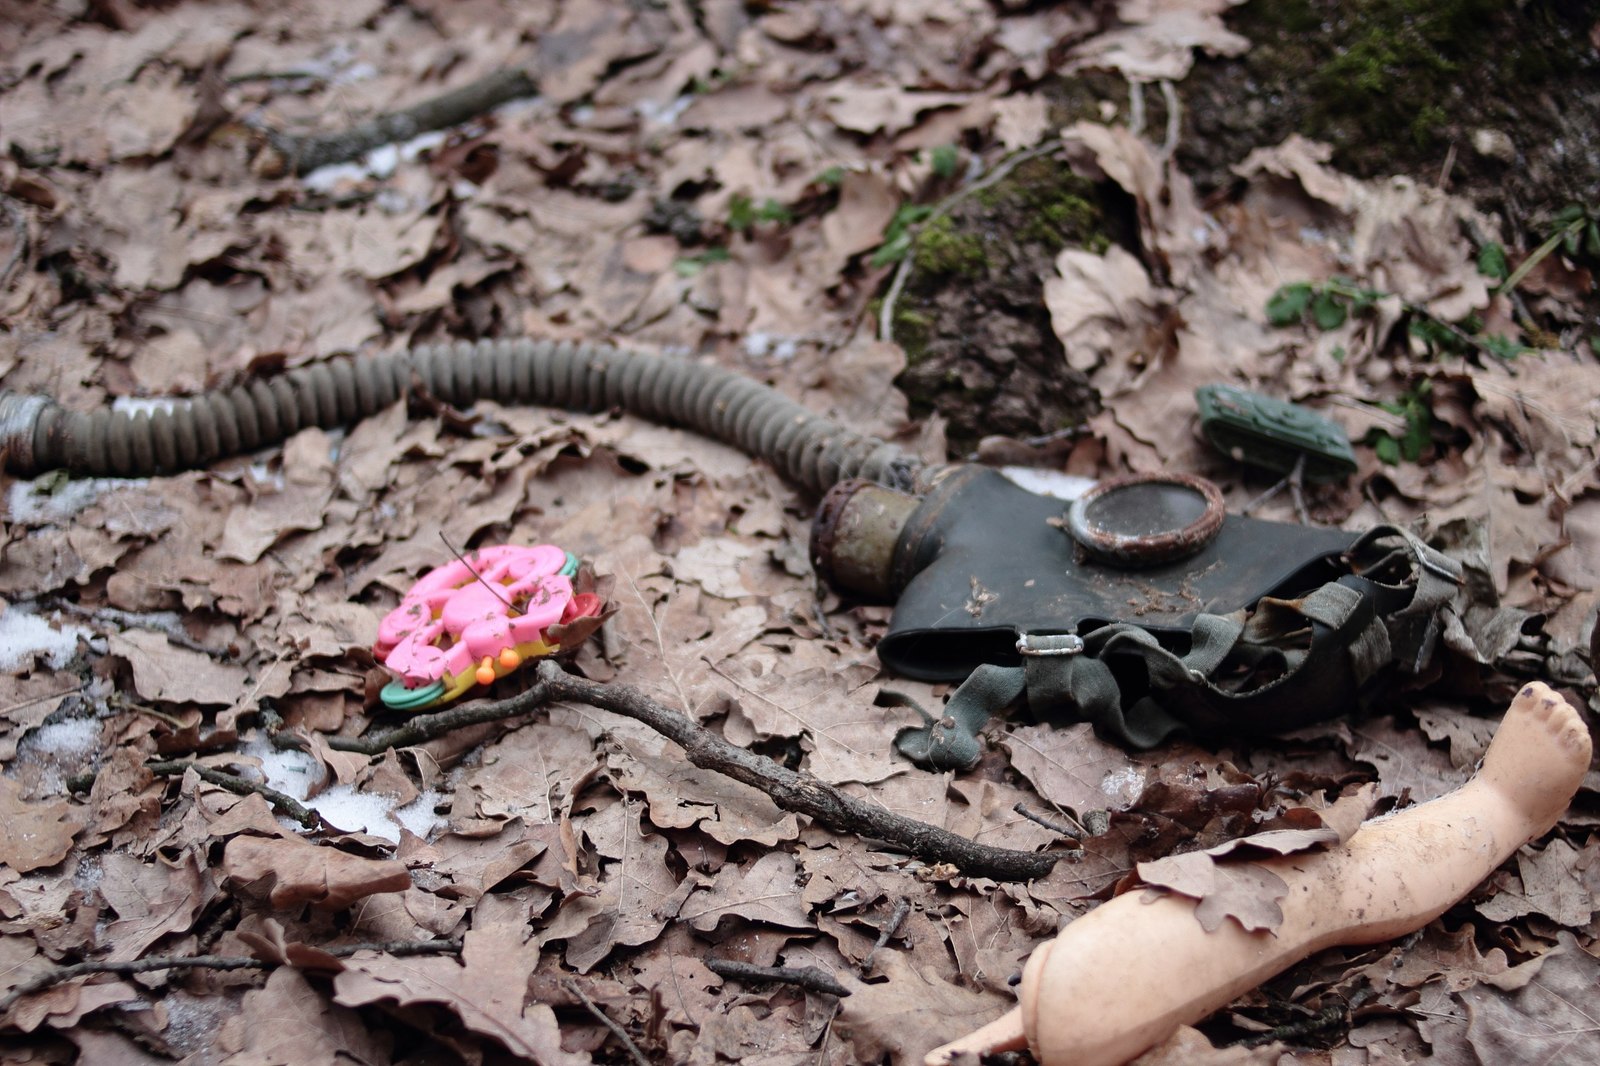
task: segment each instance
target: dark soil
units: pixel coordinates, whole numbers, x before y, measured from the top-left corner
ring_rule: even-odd
[[[1234,165],[1256,147],[1276,145],[1294,132],[1333,145],[1335,167],[1365,178],[1397,173],[1452,189],[1502,217],[1512,251],[1528,251],[1556,229],[1552,218],[1571,204],[1600,215],[1600,0],[1271,0],[1252,0],[1230,15],[1231,26],[1254,42],[1250,51],[1235,59],[1203,59],[1178,89],[1184,112],[1178,162],[1206,195],[1227,195]],[[918,240],[914,273],[896,308],[895,338],[907,351],[907,367],[897,380],[919,416],[937,409],[948,421],[952,450],[960,454],[987,433],[1026,437],[1070,426],[1094,411],[1097,400],[1083,379],[1068,370],[1040,296],[1056,255],[1069,242],[1091,247],[1131,237],[1116,194],[1079,181],[1043,160],[1029,164],[984,196],[971,198]],[[1128,88],[1114,78],[1092,75],[1047,85],[1061,123],[1098,116],[1102,99],[1125,107]],[[1167,121],[1159,92],[1147,91],[1147,130],[1160,130]],[[1600,301],[1591,295],[1589,314],[1600,327]]]
[[[1293,132],[1333,145],[1335,167],[1364,178],[1399,172],[1468,195],[1482,208],[1505,215],[1514,230],[1528,230],[1538,242],[1551,215],[1571,203],[1600,208],[1600,8],[1596,0],[1531,0],[1519,5],[1492,0],[1253,0],[1231,15],[1230,26],[1253,41],[1250,51],[1234,60],[1203,60],[1179,87],[1187,114],[1179,161],[1204,189],[1227,185],[1230,167],[1256,146],[1277,144]]]
[[[1073,176],[1059,163],[1043,158],[1023,164],[1002,182],[957,204],[948,215],[925,226],[912,249],[913,271],[895,306],[894,335],[907,352],[907,367],[896,380],[918,418],[936,410],[948,421],[947,435],[954,453],[964,454],[986,435],[1028,437],[1079,424],[1096,409],[1097,399],[1084,377],[1068,368],[1043,302],[1043,283],[1060,251],[1069,245],[1099,248],[1131,232],[1131,218],[1119,192]]]

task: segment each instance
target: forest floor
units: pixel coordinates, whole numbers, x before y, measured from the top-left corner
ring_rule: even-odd
[[[812,497],[729,447],[615,412],[399,404],[351,429],[303,429],[281,447],[154,479],[0,479],[0,1063],[905,1063],[1002,1013],[1028,953],[1163,857],[1307,819],[1368,783],[1380,812],[1424,801],[1467,779],[1518,684],[1542,676],[1594,715],[1591,645],[1600,598],[1600,244],[1593,87],[1600,27],[1591,5],[1533,1],[1507,26],[1480,4],[1368,3],[1399,26],[1389,37],[1332,45],[1341,5],[1277,4],[1277,22],[1219,0],[1051,6],[962,0],[749,4],[728,0],[353,0],[0,3],[0,387],[84,409],[221,386],[329,357],[434,341],[522,336],[604,340],[729,367],[932,461],[973,456],[1094,478],[1164,468],[1210,476],[1238,510],[1273,481],[1212,452],[1196,432],[1194,388],[1226,381],[1319,409],[1355,441],[1356,474],[1307,491],[1308,520],[1353,529],[1408,522],[1473,553],[1479,612],[1458,634],[1506,670],[1453,662],[1360,714],[1277,738],[1123,751],[1081,723],[991,722],[975,769],[930,774],[895,754],[890,739],[918,717],[885,689],[936,707],[949,688],[888,675],[873,654],[891,611],[819,588],[807,559]],[[1156,1064],[1600,1063],[1600,774],[1592,771],[1564,820],[1415,937],[1319,954],[1139,1061]],[[461,550],[497,544],[561,544],[591,565],[616,612],[571,664],[870,804],[1001,848],[1060,856],[1045,877],[999,882],[822,825],[712,771],[640,722],[571,700],[366,756],[335,745],[402,722],[378,703],[377,623],[419,575]],[[446,130],[299,176],[284,135],[337,131],[522,63],[538,90]],[[823,971],[834,991],[714,972],[729,962]],[[1514,76],[1503,93],[1462,89],[1473,62]],[[1494,634],[1479,624],[1495,603],[1527,624]],[[1409,86],[1416,112],[1371,118]],[[1257,514],[1295,521],[1287,493]],[[1491,49],[1452,51],[1479,24]],[[1421,100],[1423,65],[1448,96]]]

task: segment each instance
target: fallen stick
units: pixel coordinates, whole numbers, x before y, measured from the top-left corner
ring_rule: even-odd
[[[948,863],[967,875],[1003,881],[1027,881],[1046,875],[1057,860],[1057,855],[1013,850],[982,844],[944,829],[893,813],[851,796],[809,774],[795,771],[713,734],[687,716],[656,702],[637,689],[621,684],[602,685],[565,673],[557,664],[547,661],[540,663],[535,684],[526,691],[503,701],[470,704],[432,715],[416,717],[404,726],[365,738],[328,737],[330,748],[374,756],[391,748],[418,744],[463,726],[522,716],[549,702],[567,700],[607,710],[641,722],[682,747],[692,765],[720,773],[764,792],[782,809],[807,816],[832,831],[877,839],[931,863]]]
[[[92,961],[56,967],[38,973],[17,985],[0,1000],[0,1016],[24,996],[79,977],[104,974],[128,976],[174,969],[206,969],[224,971],[253,968],[272,968],[280,963],[250,956],[193,955],[189,956],[163,956],[121,961]],[[397,956],[458,953],[462,947],[461,939],[350,944],[317,949],[341,959],[362,951],[375,951]]]
[[[304,174],[323,166],[352,160],[382,145],[408,140],[422,133],[458,125],[511,100],[536,93],[537,85],[524,67],[516,66],[497,71],[472,83],[424,101],[409,108],[384,114],[346,130],[328,133],[295,135],[268,129],[267,140],[296,174]]]
[[[850,991],[834,977],[818,967],[776,967],[709,957],[704,961],[708,969],[719,976],[749,983],[774,983],[790,985],[811,991],[841,997],[850,996]]]
[[[261,783],[253,782],[232,774],[188,760],[170,760],[145,764],[144,768],[157,776],[181,776],[192,770],[203,780],[237,795],[259,795],[281,814],[297,822],[306,829],[315,830],[323,828],[323,821],[317,812],[305,807],[292,797]]]
[[[1043,1066],[1117,1066],[1167,1039],[1182,1025],[1195,1023],[1301,959],[1332,945],[1381,943],[1420,929],[1460,900],[1524,844],[1554,827],[1589,769],[1592,742],[1577,712],[1549,687],[1535,682],[1523,688],[1511,704],[1475,776],[1456,791],[1402,812],[1366,823],[1340,847],[1255,861],[1283,881],[1282,921],[1275,929],[1251,931],[1229,919],[1208,933],[1196,915],[1199,901],[1175,894],[1124,893],[1074,922],[1033,953],[1024,970],[1017,1008],[976,1032],[927,1055],[926,1066],[974,1063],[985,1054],[1028,1047]]]

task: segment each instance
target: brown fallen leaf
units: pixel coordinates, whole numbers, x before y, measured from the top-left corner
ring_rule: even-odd
[[[1191,852],[1151,862],[1139,863],[1137,869],[1142,882],[1154,888],[1165,889],[1199,901],[1195,916],[1207,932],[1215,932],[1230,916],[1246,931],[1274,930],[1282,923],[1283,915],[1278,901],[1288,895],[1288,887],[1281,877],[1264,867],[1248,862],[1216,862],[1207,852]],[[1159,894],[1151,891],[1146,898],[1157,898]]]
[[[1560,933],[1558,948],[1546,955],[1538,975],[1519,991],[1507,994],[1479,985],[1460,994],[1468,1013],[1467,1039],[1483,1063],[1505,1066],[1580,1066],[1600,1062],[1600,1027],[1595,1018],[1595,989],[1600,986],[1600,960],[1582,948],[1572,933]]]
[[[271,971],[264,987],[246,992],[237,1015],[226,1020],[221,1042],[233,1043],[234,1053],[221,1061],[227,1066],[317,1066],[351,1062],[372,1066],[390,1062],[389,1047],[392,1038],[378,1028],[367,1025],[356,1011],[329,1002],[296,967],[284,966]]]
[[[794,856],[786,852],[774,851],[763,855],[753,864],[744,868],[731,864],[723,867],[714,883],[708,890],[691,895],[680,910],[679,917],[701,932],[713,931],[724,917],[736,917],[761,924],[796,929],[811,928],[810,918],[803,903]]]
[[[247,671],[236,664],[219,662],[203,653],[172,645],[163,634],[141,629],[130,629],[125,632],[109,634],[108,641],[111,653],[128,661],[133,671],[134,689],[143,699],[166,703],[194,703],[215,706],[230,706],[249,690]]]
[[[395,861],[367,859],[327,846],[317,846],[296,838],[268,838],[241,835],[230,840],[223,854],[222,869],[230,881],[266,892],[272,907],[287,908],[309,903],[323,910],[338,910],[359,899],[377,893],[403,891],[411,887],[411,877],[404,864]]]
[[[1080,723],[1061,728],[1039,725],[1013,728],[1000,742],[1010,755],[1013,767],[1029,781],[1041,797],[1080,815],[1092,810],[1125,808],[1142,794],[1148,775],[1123,749],[1098,738],[1089,723]]]
[[[878,970],[889,979],[881,983],[868,983],[848,973],[836,974],[852,994],[842,1001],[834,1025],[835,1031],[854,1045],[857,1062],[880,1062],[886,1054],[894,1063],[918,1063],[934,1048],[990,1022],[1014,1005],[1014,999],[989,992],[982,992],[927,976],[902,952],[879,953]]]
[[[22,873],[52,866],[61,861],[72,848],[74,837],[82,827],[71,804],[62,799],[43,803],[30,803],[22,798],[22,786],[7,777],[0,777],[0,865]]]
[[[104,943],[111,944],[110,961],[125,961],[137,958],[168,933],[186,932],[217,893],[215,874],[203,866],[201,849],[190,849],[176,863],[158,862],[145,863],[123,852],[109,852],[102,860],[99,893],[117,917],[105,923],[101,931]]]
[[[427,1003],[439,1004],[455,1013],[467,1029],[493,1038],[513,1054],[544,1066],[588,1066],[589,1056],[565,1051],[553,1010],[544,1003],[528,1002],[528,980],[540,960],[537,945],[525,940],[526,916],[514,901],[487,895],[479,902],[473,913],[473,928],[466,933],[460,959],[441,957],[396,958],[364,951],[346,960],[346,969],[334,978],[334,1002],[350,1008],[392,999],[404,1007]]]

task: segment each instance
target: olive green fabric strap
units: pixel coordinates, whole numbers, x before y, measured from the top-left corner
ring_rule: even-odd
[[[1363,537],[1351,554],[1360,572],[1389,573],[1391,562],[1405,562],[1409,579],[1391,586],[1351,573],[1292,600],[1263,597],[1250,613],[1200,614],[1193,620],[1186,654],[1172,652],[1150,631],[1128,623],[1109,624],[1086,634],[1022,634],[1016,645],[1022,666],[980,665],[951,697],[940,719],[923,712],[924,726],[902,729],[894,739],[897,750],[921,765],[938,770],[970,769],[983,753],[978,733],[992,715],[1026,694],[1030,707],[1040,716],[1067,712],[1094,724],[1099,734],[1135,749],[1150,749],[1186,729],[1226,730],[1235,722],[1243,733],[1294,728],[1339,712],[1384,667],[1397,663],[1413,673],[1427,662],[1437,641],[1439,612],[1463,594],[1460,565],[1405,530],[1382,526]],[[1212,677],[1231,655],[1236,662],[1265,670],[1277,679],[1245,692],[1225,691]],[[1113,663],[1141,663],[1145,680],[1137,692],[1124,692]],[[1313,632],[1308,650],[1304,634]]]

